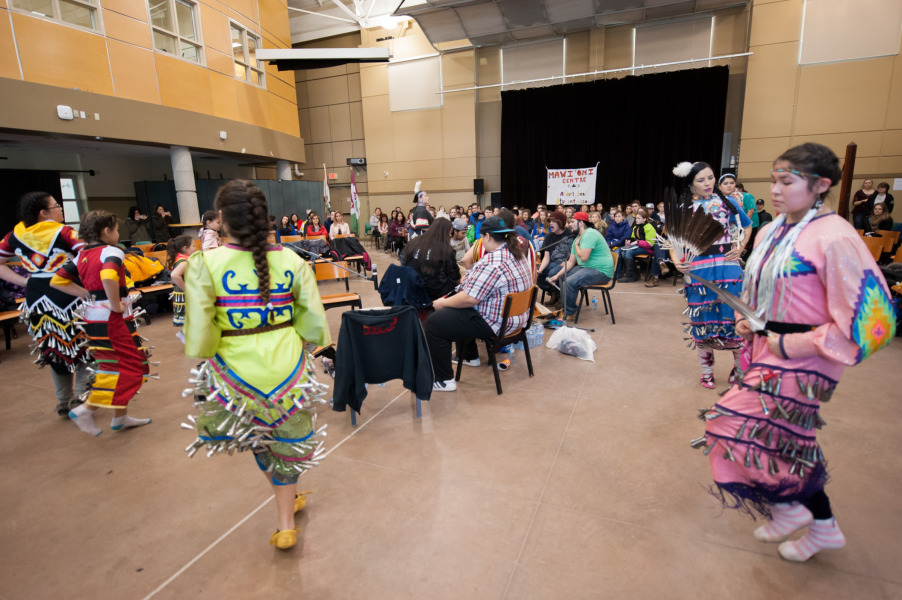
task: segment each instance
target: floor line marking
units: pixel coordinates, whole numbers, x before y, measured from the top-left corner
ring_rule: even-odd
[[[274,499],[274,494],[265,500],[237,523],[189,561],[186,564],[154,590],[144,597],[144,600],[148,600],[153,597],[165,588],[204,556],[212,550],[227,537],[262,509]],[[408,391],[405,389],[370,418],[356,428],[337,444],[322,455],[324,456],[318,460],[322,460],[342,445],[360,430],[371,422]]]

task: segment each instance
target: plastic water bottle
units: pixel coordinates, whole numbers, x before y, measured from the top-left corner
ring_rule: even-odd
[[[598,307],[597,300],[597,295],[593,294],[591,302],[591,310],[595,311]]]

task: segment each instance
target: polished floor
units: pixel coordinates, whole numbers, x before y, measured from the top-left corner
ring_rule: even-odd
[[[695,353],[685,347],[681,327],[683,300],[667,282],[655,290],[638,283],[618,285],[613,295],[617,325],[600,311],[584,312],[580,325],[596,328],[594,364],[541,347],[533,350],[536,377],[529,379],[522,351],[503,375],[504,395],[496,395],[490,367],[466,368],[456,393],[435,394],[417,420],[412,396],[397,381],[371,387],[355,429],[348,414],[320,409],[320,420],[329,423],[326,461],[301,479],[301,489],[314,491],[297,521],[302,531],[297,547],[284,553],[267,545],[277,520],[270,490],[249,456],[186,457],[183,450],[195,436],[179,427],[191,404],[180,396],[193,361],[185,358],[166,314],[141,331],[152,340],[162,379],[149,382],[130,406],[133,416],[154,418],[151,426],[113,433],[104,417],[96,419],[107,430],[95,440],[56,415],[50,374],[33,367],[22,327],[11,351],[0,351],[0,486],[0,599],[183,599],[188,598],[446,599],[709,598],[771,599],[902,598],[902,458],[898,444],[902,407],[902,339],[847,373],[823,415],[829,424],[819,435],[833,471],[828,491],[848,542],[844,549],[824,552],[802,565],[780,560],[775,545],[758,542],[750,535],[757,524],[737,512],[723,510],[707,491],[710,477],[706,459],[687,444],[703,430],[695,410],[716,400],[716,392],[700,388]],[[351,282],[369,307],[381,305],[371,283]],[[724,354],[714,368],[719,384],[724,382],[730,367]],[[339,309],[328,311],[333,336],[338,336]],[[376,251],[380,274],[391,259]]]

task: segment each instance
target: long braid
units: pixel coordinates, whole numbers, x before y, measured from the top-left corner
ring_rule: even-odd
[[[241,247],[251,250],[258,279],[260,296],[263,303],[268,304],[270,300],[270,278],[267,251],[269,228],[268,207],[262,190],[248,180],[234,180],[222,187],[217,193],[215,204],[220,211],[230,233]],[[269,312],[269,319],[273,314]]]

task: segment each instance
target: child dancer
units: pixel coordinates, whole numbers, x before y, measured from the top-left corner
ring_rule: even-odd
[[[199,232],[199,237],[202,242],[202,250],[206,251],[220,247],[222,244],[219,235],[222,223],[220,212],[215,210],[209,210],[204,213],[202,217],[202,227]]]
[[[141,338],[136,332],[135,316],[131,314],[130,301],[121,299],[126,295],[125,270],[123,266],[124,252],[116,246],[119,238],[117,217],[103,210],[87,212],[81,221],[80,233],[88,245],[80,251],[75,263],[69,262],[56,272],[50,283],[53,288],[77,296],[92,296],[94,300],[88,300],[84,311],[85,331],[90,341],[88,348],[96,369],[85,403],[69,412],[69,416],[81,430],[93,436],[99,436],[103,431],[94,424],[93,414],[100,407],[115,409],[110,429],[115,430],[149,424],[152,419],[137,419],[127,415],[127,406],[146,379],[148,371],[148,352],[142,345]]]
[[[764,542],[779,542],[806,525],[809,529],[799,540],[782,542],[777,550],[785,560],[804,561],[821,550],[845,545],[825,492],[826,466],[815,432],[825,424],[819,414],[821,403],[830,400],[846,365],[855,365],[889,343],[894,336],[895,316],[889,292],[881,272],[853,227],[822,203],[829,189],[842,178],[837,156],[825,146],[809,143],[788,150],[776,160],[771,171],[773,204],[782,215],[761,230],[745,271],[743,298],[767,324],[767,336],[753,334],[746,319],[738,318],[735,329],[747,342],[750,365],[719,403],[702,412],[707,434],[691,443],[697,448],[706,446],[717,494],[726,505],[760,513],[770,519],[753,534]]]
[[[297,537],[293,514],[304,505],[304,496],[296,493],[299,473],[316,464],[322,444],[316,441],[315,418],[310,407],[314,394],[323,390],[312,378],[313,361],[304,352],[305,340],[324,347],[331,339],[313,270],[291,249],[268,245],[267,203],[262,191],[249,180],[232,181],[218,191],[215,202],[235,242],[209,252],[195,253],[188,261],[186,284],[186,355],[208,359],[192,372],[197,402],[201,414],[188,427],[197,430],[198,439],[187,448],[191,456],[203,445],[208,445],[210,455],[217,451],[252,451],[275,495],[279,529],[271,536],[270,544],[285,550],[295,545]]]
[[[195,250],[193,241],[189,236],[181,235],[169,240],[167,247],[167,261],[166,268],[170,270],[171,277],[173,284],[173,291],[170,296],[173,307],[173,326],[181,328],[184,324],[185,298],[185,288],[184,275],[188,259]],[[178,339],[184,343],[184,334],[180,328],[177,334]]]

